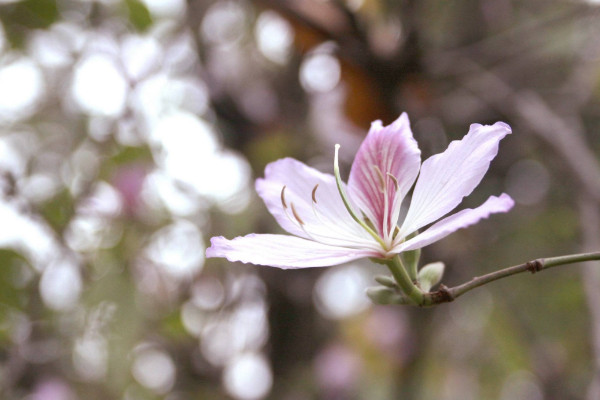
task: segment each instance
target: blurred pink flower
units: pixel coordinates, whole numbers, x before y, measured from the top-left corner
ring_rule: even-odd
[[[141,194],[147,174],[147,168],[138,164],[130,164],[121,167],[115,174],[113,178],[113,184],[120,194],[123,201],[124,211],[127,215],[135,215],[138,210],[141,199]]]
[[[316,379],[319,385],[324,392],[326,398],[346,398],[345,394],[352,393],[359,384],[359,380],[363,366],[360,357],[348,347],[340,343],[336,343],[326,347],[315,359],[314,368]]]
[[[37,384],[34,391],[31,395],[31,400],[75,400],[76,396],[70,387],[64,382],[60,380],[56,379],[50,379]]]
[[[411,131],[407,115],[403,113],[396,121],[385,127],[378,120],[373,123],[354,160],[347,185],[339,180],[336,149],[334,168],[336,176],[322,173],[294,159],[284,158],[266,166],[265,177],[256,181],[256,190],[283,229],[295,236],[267,234],[252,234],[231,240],[214,236],[206,253],[206,257],[224,257],[229,260],[285,268],[297,268],[330,266],[365,257],[388,259],[401,252],[418,249],[443,238],[456,230],[472,225],[491,214],[508,211],[515,203],[508,195],[492,196],[476,209],[465,209],[441,220],[411,238],[411,234],[441,218],[456,207],[480,182],[497,153],[499,141],[512,131],[507,124],[501,122],[486,126],[473,124],[465,137],[459,141],[453,141],[445,152],[432,156],[421,164],[420,151]],[[408,212],[401,225],[397,226],[402,202],[416,181]]]
[[[409,357],[414,348],[414,344],[406,314],[395,308],[375,306],[368,315],[363,327],[365,336],[382,354],[385,357],[396,363],[401,363]]]

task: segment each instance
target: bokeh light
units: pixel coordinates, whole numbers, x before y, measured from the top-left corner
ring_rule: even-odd
[[[330,318],[338,319],[347,318],[360,312],[368,308],[370,303],[364,294],[366,288],[371,282],[369,274],[362,268],[356,265],[347,265],[345,266],[331,268],[324,273],[316,283],[314,293],[315,303],[321,313]]]
[[[160,394],[168,392],[174,384],[176,376],[176,367],[171,357],[163,351],[148,344],[142,344],[136,349],[132,369],[132,374],[139,383],[145,387]]]
[[[264,11],[259,16],[256,23],[255,32],[258,47],[265,57],[274,62],[280,64],[285,64],[289,58],[294,37],[294,33],[289,23],[277,13],[270,11]]]
[[[108,344],[105,338],[97,333],[89,333],[76,340],[73,351],[73,365],[79,376],[84,380],[101,382],[106,377],[108,365]]]
[[[300,82],[305,89],[310,92],[328,92],[335,88],[339,83],[341,74],[341,68],[338,60],[333,55],[320,51],[316,51],[315,53],[308,56],[303,62],[300,69]]]
[[[163,228],[155,233],[151,239],[147,249],[148,258],[155,263],[168,275],[178,279],[190,279],[201,270],[204,263],[204,251],[203,240],[199,231],[193,224],[184,220],[175,221],[172,225]]]
[[[46,305],[50,308],[56,310],[65,310],[72,309],[76,304],[82,289],[82,284],[80,274],[76,266],[71,263],[63,261],[57,261],[45,268],[40,281],[40,294]]]
[[[273,377],[270,369],[265,358],[258,354],[246,353],[238,356],[227,365],[224,371],[223,379],[226,390],[235,398],[243,400],[254,400],[263,398],[267,395],[271,388]]]
[[[372,305],[364,293],[376,274],[388,273],[383,266],[362,260],[330,268],[290,271],[205,258],[211,236],[233,237],[250,233],[283,233],[252,187],[268,163],[290,156],[331,174],[333,145],[339,142],[342,175],[346,179],[354,153],[376,118],[387,124],[407,110],[424,159],[461,137],[472,122],[489,123],[502,120],[512,125],[514,134],[505,140],[481,187],[464,204],[470,208],[491,194],[507,191],[518,203],[509,214],[493,218],[424,249],[421,264],[445,261],[447,286],[526,259],[597,247],[595,165],[598,149],[598,18],[592,1],[536,4],[482,0],[463,4],[350,0],[338,1],[255,2],[247,0],[0,0],[0,349],[0,398],[34,400],[117,399],[281,399],[412,398],[424,399],[595,398],[596,363],[594,293],[583,289],[576,270],[526,279],[495,283],[445,306],[426,310]],[[597,287],[592,267],[584,272],[587,289]]]
[[[123,112],[128,91],[127,84],[123,72],[112,58],[106,55],[98,54],[94,54],[84,58],[76,65],[73,79],[72,90],[74,99],[84,112],[106,116],[116,117]]]
[[[0,97],[0,121],[7,122],[14,121],[31,116],[36,111],[36,105],[40,102],[41,98],[44,93],[44,79],[42,73],[37,65],[31,60],[25,57],[18,56],[9,61],[4,60],[4,63],[0,64],[0,92],[3,94]]]
[[[246,16],[241,3],[227,0],[223,1],[215,2],[207,11],[202,22],[202,37],[211,42],[217,44],[226,44],[234,42],[241,38],[245,27],[245,20]]]

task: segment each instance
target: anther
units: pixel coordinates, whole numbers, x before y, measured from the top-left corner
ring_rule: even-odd
[[[393,181],[396,191],[400,190],[399,189],[399,184],[395,176],[388,172],[386,175]]]
[[[380,186],[382,191],[385,191],[386,188],[384,175],[383,174],[379,167],[377,165],[373,165],[373,167],[375,170],[379,179]]]
[[[287,209],[287,204],[285,200],[285,193],[286,185],[284,185],[281,191],[281,202],[284,209]]]
[[[320,184],[316,184],[312,191],[312,199],[313,203],[317,204],[316,195],[316,191],[319,185]]]
[[[293,203],[290,204],[292,212],[297,221],[302,225],[305,225],[304,221],[301,219],[297,212]]]

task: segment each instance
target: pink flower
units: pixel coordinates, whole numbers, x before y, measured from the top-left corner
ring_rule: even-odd
[[[143,186],[145,182],[147,174],[147,168],[140,164],[129,164],[120,167],[117,171],[113,178],[113,183],[120,194],[124,204],[124,210],[127,215],[133,216],[139,211],[142,200],[142,194]]]
[[[229,260],[285,268],[298,268],[330,266],[365,257],[372,257],[388,260],[402,252],[421,248],[443,238],[456,230],[472,225],[494,213],[507,212],[515,204],[508,195],[492,196],[477,208],[464,210],[439,220],[456,207],[480,182],[497,153],[499,141],[511,132],[510,127],[502,122],[484,126],[474,123],[465,137],[459,141],[453,141],[445,152],[432,156],[421,164],[420,151],[411,131],[407,115],[403,113],[394,123],[384,127],[380,121],[375,121],[359,149],[352,166],[347,185],[340,181],[337,163],[337,145],[334,166],[335,176],[322,173],[294,159],[286,158],[270,163],[265,169],[265,178],[256,180],[256,190],[282,228],[294,236],[270,234],[251,234],[231,240],[214,236],[206,253],[206,257],[224,257]],[[401,204],[416,180],[407,215],[399,222]],[[435,223],[420,233],[415,233],[431,223]]]

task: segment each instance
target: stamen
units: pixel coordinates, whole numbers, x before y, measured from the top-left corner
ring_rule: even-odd
[[[285,193],[286,185],[284,185],[281,191],[281,202],[282,204],[284,209],[286,209],[288,208],[287,204],[285,200]]]
[[[313,203],[317,204],[316,195],[316,191],[319,185],[320,184],[316,184],[312,191],[312,199]]]
[[[297,211],[294,204],[291,202],[289,208],[285,197],[284,193],[282,203],[286,217],[296,226],[300,229],[312,240],[317,242],[334,246],[341,246],[351,248],[362,249],[367,248],[376,251],[380,251],[380,246],[374,243],[369,243],[347,236],[347,232],[342,227],[337,225],[336,222],[332,221],[326,215],[327,221],[322,219],[313,202],[312,207],[316,217],[322,225],[328,225],[331,230],[336,233],[331,234],[327,234],[315,230],[313,226],[306,224]],[[285,185],[281,192],[285,193]]]
[[[388,172],[386,175],[394,182],[394,185],[397,192],[399,189],[399,184],[395,176]]]
[[[291,208],[293,215],[300,224],[301,225],[305,225],[304,221],[301,219],[295,208],[293,203],[290,203]]]
[[[382,247],[382,248],[386,248],[386,246],[382,239],[363,221],[359,218],[357,214],[353,209],[350,204],[346,193],[344,189],[340,174],[339,168],[338,155],[340,145],[336,143],[335,147],[334,164],[334,174],[336,181],[337,188],[346,209],[352,218],[376,240]]]
[[[379,167],[377,165],[373,165],[373,167],[375,170],[379,179],[380,188],[382,192],[385,191],[386,187],[384,175],[383,174]]]

